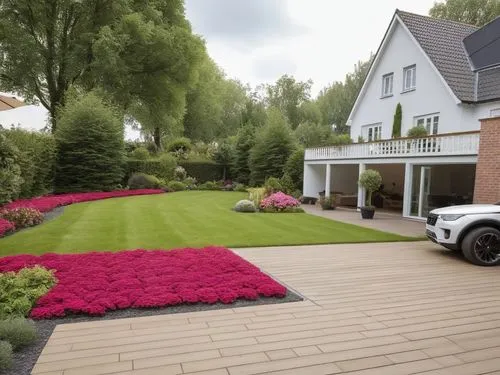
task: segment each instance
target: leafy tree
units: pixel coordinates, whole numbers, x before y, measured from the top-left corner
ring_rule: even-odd
[[[435,2],[433,7],[429,11],[430,16],[437,18],[455,21],[477,26],[480,27],[500,16],[500,0],[446,0],[443,2]]]
[[[294,134],[298,142],[305,147],[311,147],[326,146],[329,142],[330,136],[332,132],[328,126],[320,125],[316,123],[306,122],[301,124],[295,129]]]
[[[392,138],[397,138],[401,137],[402,114],[402,107],[400,103],[398,103],[395,111],[393,124],[392,133]]]
[[[301,122],[300,109],[301,105],[309,100],[310,96],[310,92],[312,84],[311,80],[305,81],[307,82],[296,81],[294,77],[286,75],[284,75],[273,85],[268,85],[264,86],[266,98],[265,101],[269,107],[274,107],[280,110],[285,116],[294,130]]]
[[[369,61],[359,62],[355,65],[354,72],[347,74],[344,82],[335,82],[321,91],[318,97],[317,102],[322,114],[323,123],[331,126],[335,125],[336,132],[340,133],[344,133],[348,131],[347,122],[350,113],[363,84],[371,63],[371,57]]]
[[[262,184],[269,177],[282,177],[285,164],[295,147],[294,140],[289,126],[283,114],[277,108],[270,108],[268,115],[268,120],[266,126],[259,131],[256,140],[255,146],[252,148],[250,156],[251,184]]]
[[[133,114],[148,127],[155,129],[170,125],[183,114],[185,92],[192,82],[194,70],[203,50],[203,42],[193,34],[184,13],[184,4],[182,0],[161,1],[133,0],[90,0],[86,1],[64,0],[18,0],[0,2],[0,44],[2,48],[0,87],[2,91],[15,92],[30,101],[38,101],[49,110],[52,121],[52,132],[56,131],[56,116],[58,108],[65,105],[68,90],[75,85],[88,90],[102,85],[122,108],[136,107]]]
[[[229,175],[233,164],[234,163],[235,151],[234,145],[227,140],[226,140],[219,144],[216,153],[215,151],[214,159],[218,164],[223,165],[223,177],[224,181]]]
[[[322,114],[318,104],[314,101],[308,101],[303,103],[299,108],[299,113],[300,123],[309,122],[319,124],[323,124],[322,118]]]
[[[286,163],[285,168],[285,173],[289,175],[292,180],[294,184],[295,188],[302,191],[303,187],[304,162],[305,152],[303,148],[298,148],[291,154]]]
[[[247,87],[247,97],[244,110],[242,114],[242,124],[246,124],[250,123],[257,128],[262,126],[266,123],[267,119],[267,114],[265,104],[263,100],[261,100],[256,92]]]
[[[255,130],[252,125],[252,124],[248,123],[240,129],[238,133],[235,147],[234,168],[234,176],[237,181],[244,184],[248,184],[250,181],[250,170],[249,163],[250,151],[253,147],[255,143]]]
[[[122,182],[124,175],[124,140],[122,120],[113,107],[104,103],[96,93],[92,92],[83,96],[72,99],[60,112],[58,120],[59,126],[55,134],[58,147],[58,159],[56,173],[55,189],[57,193],[70,192],[103,191],[113,190]]]

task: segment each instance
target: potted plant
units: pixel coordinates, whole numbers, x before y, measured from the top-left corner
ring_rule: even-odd
[[[366,201],[367,205],[360,207],[361,211],[361,215],[363,219],[373,219],[375,211],[375,208],[372,204],[372,194],[379,189],[382,183],[382,178],[379,172],[371,169],[366,169],[360,176],[359,185],[366,189],[367,197]]]
[[[336,207],[336,195],[332,195],[329,197],[323,197],[320,199],[320,203],[323,210],[334,210]]]

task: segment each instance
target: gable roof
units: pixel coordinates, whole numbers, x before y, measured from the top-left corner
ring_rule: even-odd
[[[474,74],[469,63],[468,57],[463,45],[463,40],[472,33],[478,30],[478,27],[457,22],[418,15],[411,13],[397,10],[396,13],[423,49],[456,96],[462,101],[475,101],[475,83]]]

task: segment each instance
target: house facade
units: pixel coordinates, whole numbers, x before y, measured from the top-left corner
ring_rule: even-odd
[[[306,149],[304,164],[304,196],[317,197],[321,191],[326,194],[337,193],[341,202],[358,207],[364,205],[365,193],[358,185],[359,174],[368,168],[379,170],[383,179],[383,187],[375,203],[380,207],[398,210],[406,217],[423,218],[434,208],[455,204],[473,203],[476,180],[476,167],[479,152],[481,119],[500,116],[500,55],[496,56],[495,42],[500,43],[500,18],[480,29],[469,25],[417,15],[397,10],[370,67],[367,77],[349,116],[350,136],[356,143],[349,145]],[[395,109],[399,103],[402,109],[401,137],[392,138]],[[406,138],[407,131],[416,126],[423,126],[427,131],[427,136],[420,138]]]

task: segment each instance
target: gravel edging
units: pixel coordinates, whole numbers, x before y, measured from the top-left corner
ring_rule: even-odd
[[[215,304],[211,304],[196,303],[198,304],[172,306],[163,308],[141,309],[130,309],[110,311],[104,317],[94,317],[78,315],[56,319],[35,321],[35,325],[38,333],[38,339],[34,344],[14,354],[13,368],[5,372],[0,372],[1,375],[29,375],[45,345],[52,333],[56,325],[81,322],[108,320],[171,314],[234,308],[253,306],[294,302],[303,301],[304,298],[287,289],[287,295],[283,298],[270,298],[262,297],[255,301],[243,300],[238,300],[231,304],[224,304],[219,302]]]

